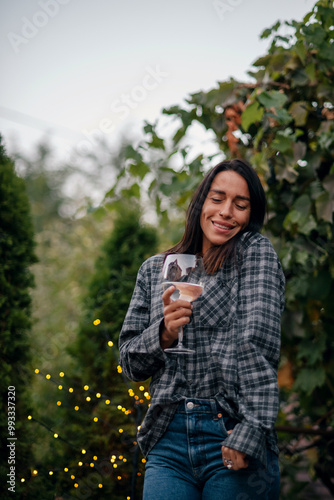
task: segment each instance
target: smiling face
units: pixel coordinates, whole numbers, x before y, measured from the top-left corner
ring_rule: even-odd
[[[249,224],[251,210],[250,197],[247,181],[241,175],[232,170],[218,172],[214,179],[202,208],[200,221],[203,234],[203,244],[202,248],[203,256],[210,247],[224,244],[245,228]]]

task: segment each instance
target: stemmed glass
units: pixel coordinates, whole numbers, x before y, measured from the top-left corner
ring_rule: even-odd
[[[169,254],[165,259],[162,272],[163,276],[163,292],[172,285],[176,288],[171,297],[172,300],[185,300],[191,302],[197,299],[201,294],[203,290],[203,285],[201,280],[204,270],[202,258],[198,256],[190,254]],[[183,328],[181,325],[178,332],[178,343],[176,347],[166,348],[165,352],[169,353],[184,354],[190,354],[196,351],[186,348],[183,344]]]

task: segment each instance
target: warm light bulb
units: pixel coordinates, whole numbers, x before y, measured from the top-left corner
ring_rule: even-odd
[[[113,342],[112,341],[108,341],[108,346],[111,347],[113,346]]]
[[[58,434],[56,433],[54,433],[54,438],[58,438]]]
[[[95,319],[93,322],[94,325],[96,326],[100,324],[101,323],[100,319]]]
[[[96,393],[96,397],[99,398],[101,397],[101,393]]]
[[[64,375],[64,372],[60,372],[59,375],[60,377],[64,377],[65,373]]]
[[[35,369],[35,373],[38,374],[39,373],[39,369]]]
[[[50,374],[46,374],[46,379],[50,379],[51,377],[51,375]]]
[[[84,390],[88,390],[89,388],[88,384],[87,386],[86,384],[84,387]]]

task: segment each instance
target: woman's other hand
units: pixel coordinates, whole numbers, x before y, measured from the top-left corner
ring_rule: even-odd
[[[224,446],[222,446],[222,456],[223,462],[225,466],[231,465],[231,467],[227,467],[231,470],[235,470],[236,471],[240,469],[247,468],[248,466],[248,460],[246,454],[237,450]],[[229,434],[233,431],[229,429],[228,434]]]

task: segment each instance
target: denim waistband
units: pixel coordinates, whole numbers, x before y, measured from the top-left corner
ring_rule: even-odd
[[[199,413],[203,414],[205,413],[209,414],[216,415],[220,413],[224,416],[228,416],[225,410],[220,407],[217,403],[215,399],[206,399],[190,398],[186,398],[180,402],[177,408],[176,413],[181,413],[188,414]]]

